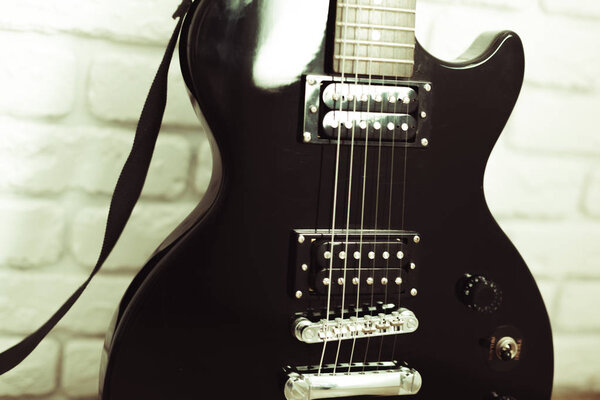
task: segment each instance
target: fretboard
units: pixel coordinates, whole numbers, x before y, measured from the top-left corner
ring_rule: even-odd
[[[333,69],[338,73],[396,77],[412,77],[414,67],[415,29],[415,20],[416,0],[338,0],[337,4]]]

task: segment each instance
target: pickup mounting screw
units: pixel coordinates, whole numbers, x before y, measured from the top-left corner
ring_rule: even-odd
[[[413,297],[417,295],[418,292],[416,288],[412,288],[410,292],[411,296],[413,296]]]
[[[297,292],[296,290],[295,297],[299,299],[302,297],[303,294],[302,291],[298,290]]]
[[[427,118],[427,113],[424,111],[423,110],[420,114],[420,117],[423,119]]]
[[[312,134],[309,132],[304,132],[303,137],[304,142],[306,142],[306,143],[310,142],[312,138]]]
[[[420,236],[416,235],[413,238],[414,243],[419,243],[420,241]]]
[[[428,92],[429,92],[433,89],[432,88],[431,84],[428,83],[424,85],[424,89]]]
[[[313,112],[313,114],[317,112],[318,110],[317,106],[313,105],[311,105],[309,109],[312,114]]]
[[[316,80],[312,78],[309,78],[311,79],[307,79],[309,80],[307,81],[309,85],[314,85],[316,84]]]
[[[308,265],[306,264],[302,264],[301,267],[302,271],[307,271],[308,269]]]
[[[303,235],[299,235],[298,238],[298,243],[302,244],[303,243],[305,242],[305,237]]]
[[[427,138],[422,138],[421,141],[421,145],[424,147],[428,146],[429,143]]]

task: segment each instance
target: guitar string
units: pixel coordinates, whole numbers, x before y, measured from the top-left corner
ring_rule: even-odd
[[[362,190],[361,211],[359,245],[358,253],[359,255],[358,261],[357,282],[357,290],[355,310],[355,316],[357,319],[359,315],[360,301],[361,271],[363,256],[362,250],[363,248],[364,221],[367,169],[367,165],[369,138],[369,115],[372,98],[370,89],[367,95],[367,103],[365,117],[365,133]],[[367,54],[368,64],[368,80],[367,87],[370,88],[372,83],[372,61],[369,56],[370,50],[369,46],[365,46]],[[350,373],[355,350],[357,330],[353,336],[350,357],[348,365],[348,373]],[[371,9],[367,9],[367,20],[370,21],[371,15]],[[358,67],[356,70],[355,79],[358,83]],[[358,5],[358,12],[363,12],[361,5]],[[356,33],[354,38],[358,39]],[[361,116],[364,114],[361,110]],[[360,94],[363,94],[362,89]]]
[[[348,248],[351,208],[353,171],[353,160],[354,156],[356,124],[351,120],[349,111],[346,111],[347,121],[350,120],[352,124],[351,131],[350,156],[349,161],[348,195],[347,204],[346,227],[343,264],[343,275],[341,283],[342,289],[342,295],[340,313],[341,320],[344,320],[344,313],[347,279],[347,264],[350,257],[348,253]],[[347,101],[348,109],[351,95],[353,99],[352,116],[356,115],[357,93],[352,95],[352,83],[350,80],[346,85],[348,93],[346,97]],[[335,375],[337,368],[342,339],[341,334],[339,339],[334,363],[333,372]],[[355,71],[355,81],[357,80],[358,72],[357,65],[358,61],[351,61],[353,67]],[[357,46],[355,43],[353,50],[354,56],[359,56],[356,52]],[[349,13],[349,8],[346,4],[347,9],[346,12]],[[344,51],[343,56],[346,56],[344,43]],[[355,10],[355,17],[359,13]]]
[[[333,204],[332,213],[332,222],[330,246],[330,257],[329,264],[327,305],[326,310],[326,317],[324,323],[325,336],[323,340],[323,346],[318,369],[317,374],[320,377],[328,341],[327,335],[331,303],[331,289],[333,285],[332,281],[333,261],[334,258],[333,251],[335,236],[335,230],[337,199],[337,194],[339,171],[341,127],[341,124],[338,124],[337,129],[336,154],[336,162],[334,182]],[[344,26],[342,34],[342,55],[344,55],[346,48],[347,22],[347,11],[342,7]],[[340,87],[343,87],[345,75],[345,57],[341,57],[341,82]],[[340,114],[342,108],[343,100],[340,103]],[[337,93],[336,88],[334,83],[334,93]],[[335,106],[334,108],[334,120],[335,118]]]
[[[378,147],[377,176],[375,196],[374,234],[378,230],[377,229],[379,213],[379,199],[381,180],[380,178],[381,172],[382,136],[383,128],[379,122]],[[371,316],[373,312],[374,296],[374,290],[376,285],[375,274],[376,269],[375,264],[377,261],[377,240],[375,240],[376,236],[374,235],[373,247],[372,251],[374,255],[371,261],[371,274],[370,278],[372,278],[369,312]],[[363,360],[363,372],[365,368],[368,356],[370,341],[371,337],[368,337]],[[383,115],[383,102],[382,100],[379,112],[380,116]],[[380,25],[383,26],[383,12],[380,15]],[[379,85],[384,86],[384,77],[381,73],[382,79]],[[375,32],[372,27],[369,32],[372,36]],[[381,64],[380,66],[380,73],[381,71]]]
[[[402,200],[401,217],[401,230],[403,233],[405,226],[406,197],[407,176],[408,160],[408,138],[410,126],[406,131],[404,155],[403,178]],[[398,309],[401,305],[401,298],[403,279],[400,273],[400,279],[401,279],[398,292]],[[395,335],[392,350],[392,357],[395,353],[397,339],[398,335]],[[401,252],[405,250],[404,244],[404,240],[401,240]],[[413,21],[408,21],[416,27],[416,13]],[[410,107],[410,102],[408,102],[407,107],[406,114],[409,115]],[[413,60],[415,53],[413,49]],[[404,258],[400,261],[400,265],[402,265],[402,261]],[[416,9],[416,0],[414,6]],[[410,14],[409,16],[406,18],[410,18]],[[419,118],[418,114],[416,118]]]

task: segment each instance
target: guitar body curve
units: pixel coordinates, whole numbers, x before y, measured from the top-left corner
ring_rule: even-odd
[[[301,120],[305,74],[330,75],[326,61],[329,20],[314,28],[324,33],[311,39],[315,51],[305,51],[306,57],[271,59],[273,70],[298,71],[269,78],[256,66],[272,44],[264,41],[269,5],[287,3],[283,0],[241,1],[208,0],[196,2],[186,18],[180,48],[182,70],[196,107],[204,115],[213,147],[213,177],[207,196],[182,226],[164,242],[126,293],[107,339],[101,379],[102,399],[236,399],[240,398],[283,399],[283,366],[318,364],[323,345],[301,343],[290,333],[291,321],[308,303],[293,296],[290,263],[295,229],[331,229],[336,146],[307,144],[301,141]],[[451,63],[436,59],[416,44],[414,80],[432,82],[430,121],[433,131],[428,149],[396,150],[396,179],[385,168],[394,157],[390,147],[368,157],[379,160],[380,175],[391,181],[385,197],[399,199],[387,206],[407,211],[391,214],[390,226],[418,231],[420,242],[418,294],[400,300],[420,319],[417,331],[394,339],[373,339],[370,346],[357,342],[355,353],[367,361],[401,361],[420,372],[424,385],[411,399],[459,398],[473,400],[500,398],[550,400],[552,386],[553,358],[550,325],[540,293],[525,263],[489,213],[483,191],[483,176],[487,159],[512,110],[522,84],[524,64],[522,44],[516,33],[504,32],[482,36],[460,61]],[[491,314],[472,311],[458,294],[466,273],[485,277],[502,289],[502,304]],[[519,337],[519,359],[504,365],[495,358],[492,342],[505,334]],[[342,189],[351,179],[340,177],[339,227],[344,225],[348,196]],[[350,170],[350,146],[340,146],[340,172]],[[274,34],[297,41],[298,33],[279,26]],[[339,359],[346,363],[351,350],[348,343],[342,343]],[[334,362],[337,343],[328,346],[324,361]],[[365,151],[362,147],[351,165],[359,172]],[[349,214],[353,225],[361,218],[358,205]],[[376,177],[376,162],[366,168],[367,177]]]

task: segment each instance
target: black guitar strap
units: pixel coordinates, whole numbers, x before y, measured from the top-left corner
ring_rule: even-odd
[[[23,361],[39,344],[71,308],[81,295],[97,272],[98,272],[116,244],[129,218],[142,190],[150,163],[165,109],[167,94],[167,80],[169,67],[182,25],[183,18],[191,6],[192,0],[183,0],[173,16],[178,21],[168,44],[164,55],[148,94],[138,123],[131,151],[123,167],[119,177],[111,200],[102,248],[95,266],[87,279],[49,319],[40,327],[20,342],[0,354],[0,375],[12,369]]]

